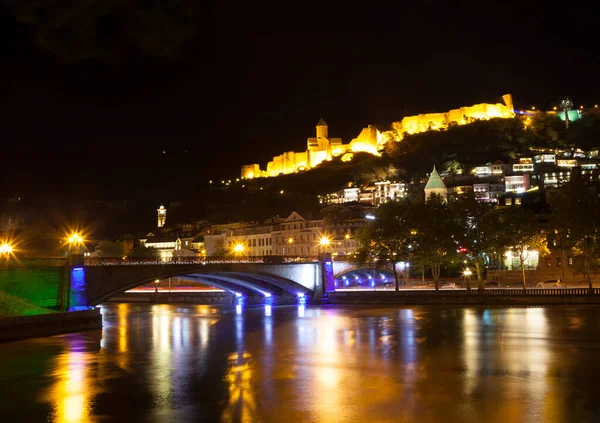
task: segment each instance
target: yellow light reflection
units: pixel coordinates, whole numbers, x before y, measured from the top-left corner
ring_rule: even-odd
[[[120,353],[128,351],[127,342],[127,336],[128,326],[127,317],[129,309],[129,304],[125,303],[120,303],[118,306],[118,350]]]
[[[234,353],[229,356],[230,366],[226,379],[229,384],[229,402],[227,407],[224,411],[222,418],[222,422],[233,422],[250,423],[255,421],[254,419],[257,414],[257,408],[255,394],[252,384],[253,371],[249,362],[250,354],[246,353]]]
[[[53,412],[51,418],[53,422],[61,423],[72,422],[86,422],[90,421],[93,413],[93,403],[92,399],[96,392],[94,392],[94,382],[89,376],[90,360],[94,357],[90,353],[70,350],[64,354],[59,355],[57,358],[55,374],[57,381],[48,394],[48,400],[52,403]],[[80,338],[75,338],[74,343],[80,342]]]
[[[164,304],[162,305],[156,305],[152,307],[153,319],[152,318],[153,347],[151,355],[152,364],[154,371],[151,379],[149,383],[153,398],[153,402],[158,412],[166,411],[171,409],[173,404],[172,387],[172,368],[173,364],[172,339],[172,335],[173,313],[168,305]]]
[[[228,358],[229,362],[229,369],[226,375],[226,379],[229,384],[229,401],[222,415],[222,422],[254,422],[257,414],[256,392],[253,386],[253,364],[251,361],[251,354],[245,350],[244,321],[242,317],[237,317],[235,324],[236,346],[237,352],[230,354]]]

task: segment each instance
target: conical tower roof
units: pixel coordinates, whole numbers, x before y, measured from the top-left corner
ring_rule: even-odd
[[[323,119],[322,117],[317,124],[317,126],[328,126],[324,120]]]
[[[433,170],[430,175],[429,179],[425,187],[425,190],[432,189],[446,189],[446,187],[442,179],[436,169],[434,164]]]

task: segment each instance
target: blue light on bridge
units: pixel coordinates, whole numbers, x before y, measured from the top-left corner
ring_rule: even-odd
[[[298,305],[301,306],[305,306],[307,301],[306,297],[304,293],[298,293],[297,298],[298,296]]]
[[[69,296],[69,311],[84,310],[89,309],[87,298],[86,288],[85,271],[83,267],[75,267],[71,269],[70,289]]]
[[[237,315],[241,315],[242,314],[245,303],[245,299],[241,294],[237,293],[236,294],[236,313]]]

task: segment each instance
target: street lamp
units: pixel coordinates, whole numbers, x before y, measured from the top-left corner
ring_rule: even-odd
[[[349,241],[351,237],[350,233],[346,233],[344,236],[345,244],[345,253],[348,254],[348,247]]]
[[[236,244],[235,244],[233,249],[234,253],[238,255],[243,253],[245,249],[244,245],[242,243],[238,243]]]
[[[69,248],[71,252],[75,252],[78,247],[83,243],[83,237],[78,233],[73,233],[68,237],[67,241],[69,245],[70,248]]]
[[[154,281],[155,285],[155,293],[158,294],[158,287],[159,279],[157,279]]]
[[[323,253],[323,249],[329,247],[330,245],[330,239],[326,236],[322,236],[319,241],[320,249],[321,249],[321,253]]]
[[[10,244],[6,243],[2,243],[4,244],[0,245],[0,257],[4,258],[8,258],[11,253],[13,252],[13,248]]]
[[[466,268],[463,272],[463,276],[465,277],[466,287],[467,287],[467,291],[470,292],[471,289],[470,284],[470,276],[472,275],[472,271],[468,268]]]

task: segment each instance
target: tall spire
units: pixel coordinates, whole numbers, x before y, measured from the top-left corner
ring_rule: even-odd
[[[322,117],[317,124],[317,126],[328,126],[324,120],[323,119]]]

